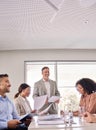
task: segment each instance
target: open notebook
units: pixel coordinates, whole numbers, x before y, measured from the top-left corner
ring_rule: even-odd
[[[32,118],[32,114],[31,113],[27,113],[29,114],[26,114],[22,116],[21,115],[20,121],[23,122],[27,120],[25,119],[31,119]]]

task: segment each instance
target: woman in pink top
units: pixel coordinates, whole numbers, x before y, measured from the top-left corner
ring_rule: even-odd
[[[79,82],[78,80],[76,84],[77,92],[78,90],[81,95],[80,104],[79,104],[81,108],[82,106],[85,110],[86,111],[90,113],[95,114],[96,112],[96,82],[91,79],[87,78],[83,78],[79,80]],[[76,114],[75,112],[74,115]]]

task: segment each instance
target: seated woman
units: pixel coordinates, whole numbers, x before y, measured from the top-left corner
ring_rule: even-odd
[[[80,104],[79,104],[81,108],[82,106],[85,110],[86,111],[91,113],[92,114],[96,113],[96,92],[95,94],[96,90],[96,83],[91,79],[87,78],[83,78],[79,80],[79,82],[78,80],[76,84],[77,92],[78,90],[81,95]],[[78,111],[73,113],[74,115],[78,115]]]
[[[22,83],[18,89],[18,93],[15,94],[14,99],[14,103],[16,107],[16,109],[19,115],[21,116],[26,114],[29,113],[35,112],[35,110],[32,111],[29,101],[28,102],[27,98],[30,94],[30,89],[31,89],[29,85],[25,83]]]

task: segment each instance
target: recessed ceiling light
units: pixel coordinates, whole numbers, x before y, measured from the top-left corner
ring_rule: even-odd
[[[87,24],[88,24],[89,21],[87,20],[86,19],[84,23]]]

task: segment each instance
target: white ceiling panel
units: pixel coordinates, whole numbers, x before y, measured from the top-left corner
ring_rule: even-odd
[[[96,49],[96,0],[0,0],[0,50],[4,50],[31,49],[84,49]]]

